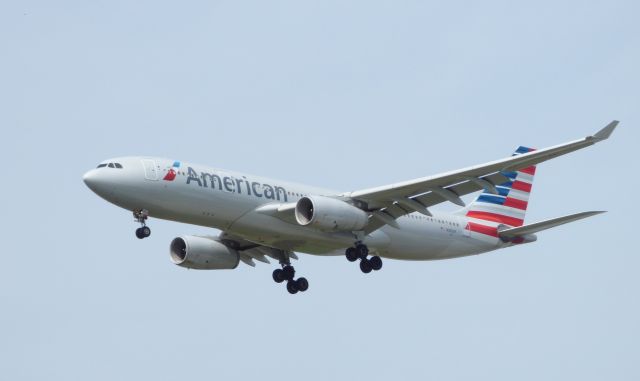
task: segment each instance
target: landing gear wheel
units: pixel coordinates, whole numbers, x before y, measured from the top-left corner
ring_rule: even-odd
[[[277,269],[275,270],[274,270],[272,275],[273,279],[276,283],[282,283],[285,279],[284,273],[282,269]]]
[[[135,233],[137,238],[142,239],[150,236],[151,234],[151,230],[150,228],[146,226],[141,226],[143,227],[137,228]]]
[[[358,253],[356,249],[352,247],[350,247],[346,249],[345,255],[348,261],[353,262],[357,260],[358,258]]]
[[[290,265],[285,265],[282,270],[284,277],[285,280],[292,281],[295,275],[295,271],[294,267]]]
[[[369,263],[372,269],[372,270],[377,271],[381,269],[383,264],[381,258],[378,256],[374,256],[369,259]]]
[[[306,278],[302,277],[295,281],[297,289],[301,292],[305,292],[308,289],[309,285],[309,284]]]
[[[295,294],[299,292],[303,292],[307,290],[309,286],[309,283],[306,278],[302,277],[295,279],[296,272],[294,268],[291,264],[291,258],[297,259],[297,256],[292,252],[283,250],[279,250],[276,257],[279,261],[281,268],[274,270],[272,276],[274,281],[278,283],[286,282],[286,289],[291,294]]]
[[[288,292],[291,294],[296,294],[299,290],[297,286],[297,282],[292,280],[289,280],[286,287]]]
[[[366,274],[371,272],[373,269],[369,259],[363,258],[360,263],[360,268],[362,272]]]
[[[136,238],[142,239],[151,236],[151,229],[146,226],[146,220],[148,219],[149,213],[146,209],[138,209],[133,211],[134,220],[142,225],[136,231]]]

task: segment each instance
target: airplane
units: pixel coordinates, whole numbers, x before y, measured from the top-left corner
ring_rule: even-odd
[[[133,213],[134,220],[141,226],[135,231],[138,239],[151,236],[147,221],[151,217],[219,229],[219,236],[182,235],[172,240],[169,246],[170,260],[176,265],[191,269],[235,269],[241,262],[254,267],[255,261],[270,263],[270,257],[281,265],[272,272],[272,279],[278,283],[285,283],[290,294],[307,291],[310,282],[304,277],[297,277],[291,259],[298,259],[296,252],[322,256],[345,255],[349,262],[358,262],[361,272],[368,273],[382,269],[382,258],[414,261],[446,259],[474,255],[536,241],[538,232],[598,214],[603,211],[588,211],[528,224],[524,221],[537,164],[595,144],[609,138],[619,121],[613,121],[592,136],[539,150],[521,146],[510,157],[432,176],[367,189],[345,192],[324,189],[169,159],[153,157],[122,157],[106,160],[83,176],[84,183],[100,197]],[[446,202],[459,205],[461,209],[448,213],[432,211],[430,207]],[[480,191],[474,201],[467,204],[460,197]]]

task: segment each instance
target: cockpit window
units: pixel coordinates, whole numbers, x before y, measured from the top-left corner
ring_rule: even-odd
[[[105,167],[122,169],[124,167],[119,163],[102,163],[97,166],[97,168],[103,168]]]

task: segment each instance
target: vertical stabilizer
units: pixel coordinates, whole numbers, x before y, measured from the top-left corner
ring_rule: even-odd
[[[482,193],[471,203],[463,210],[467,217],[478,220],[489,221],[516,227],[523,226],[534,177],[536,170],[536,166],[531,166],[517,171],[507,172],[500,172],[510,180],[496,186],[497,194],[486,191]],[[533,151],[535,150],[527,147],[519,146],[512,156],[514,156]]]

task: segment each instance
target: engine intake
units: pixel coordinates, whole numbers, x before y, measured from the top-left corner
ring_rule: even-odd
[[[170,258],[173,263],[180,266],[193,269],[232,269],[236,268],[239,262],[239,253],[235,250],[212,238],[196,236],[182,236],[174,239],[170,245]]]
[[[323,231],[348,231],[361,230],[368,224],[368,214],[364,211],[352,205],[337,199],[321,196],[308,196],[300,199],[296,204],[295,213],[296,221],[303,226],[310,226]]]

